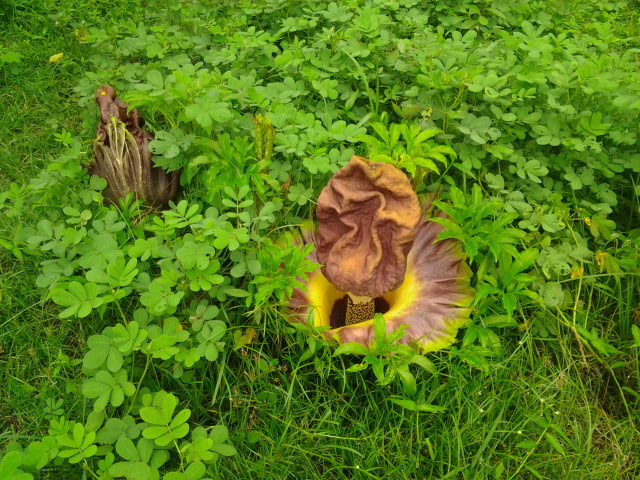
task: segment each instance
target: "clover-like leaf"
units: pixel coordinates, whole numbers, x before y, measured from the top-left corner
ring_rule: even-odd
[[[52,460],[56,457],[59,451],[58,444],[53,436],[46,436],[40,441],[31,442],[23,453],[23,457],[22,460],[24,465],[34,467],[39,470],[40,470]]]
[[[142,294],[140,298],[140,302],[149,309],[150,313],[157,315],[161,315],[166,313],[170,314],[175,312],[177,306],[184,295],[184,292],[173,292],[172,287],[175,283],[167,278],[161,277],[153,280],[149,285],[149,291]]]
[[[109,469],[109,475],[116,477],[122,477],[133,480],[146,480],[150,478],[152,474],[152,469],[146,463],[137,461],[129,461],[125,462],[118,462],[113,464]]]
[[[55,438],[61,446],[58,456],[62,458],[68,458],[70,463],[78,463],[84,459],[89,458],[97,453],[97,447],[94,443],[96,436],[96,432],[86,432],[82,423],[77,423],[73,426],[72,435],[66,434],[59,435]]]
[[[152,354],[154,358],[159,358],[163,360],[168,360],[179,352],[179,348],[173,346],[178,341],[174,336],[162,335],[161,336],[152,340],[147,347],[146,352]]]
[[[63,306],[68,307],[59,314],[60,318],[67,318],[75,314],[79,318],[83,318],[89,315],[92,310],[102,305],[103,299],[98,296],[98,288],[96,284],[90,283],[82,284],[76,281],[71,281],[66,288],[60,287],[54,289],[51,293],[51,297],[56,304]]]
[[[115,447],[118,454],[121,457],[131,462],[136,462],[140,461],[140,456],[138,451],[135,445],[132,440],[126,437],[121,437],[116,443]]]
[[[123,287],[129,285],[135,278],[139,270],[136,268],[137,262],[136,258],[132,258],[125,264],[124,257],[120,256],[114,259],[114,261],[109,264],[106,269],[106,273],[108,274],[108,281],[111,286]]]
[[[94,403],[94,411],[103,411],[109,403],[116,408],[123,403],[125,396],[132,396],[135,392],[135,387],[132,383],[127,381],[127,375],[125,370],[120,370],[113,375],[104,370],[100,370],[93,378],[84,382],[82,386],[82,392],[84,396],[90,399],[96,399]]]
[[[0,478],[4,479],[19,480],[33,480],[33,475],[24,472],[18,467],[22,466],[22,453],[19,451],[10,451],[0,459]]]
[[[189,241],[185,241],[183,246],[176,251],[176,256],[187,270],[195,268],[199,270],[203,270],[207,268],[211,260],[215,254],[215,249],[211,246],[206,244]]]
[[[212,260],[207,267],[201,270],[192,269],[186,272],[187,277],[190,281],[189,287],[193,291],[201,291],[199,290],[207,291],[211,289],[213,285],[218,285],[224,282],[224,277],[216,273],[220,267],[220,262],[217,260]]]
[[[188,448],[188,454],[195,462],[200,460],[206,463],[210,463],[215,461],[218,455],[229,456],[233,455],[237,453],[235,447],[227,442],[229,438],[228,428],[223,425],[216,425],[210,429],[208,435],[206,430],[202,426],[195,427],[192,433],[192,442]]]
[[[125,326],[122,324],[117,324],[112,328],[113,336],[113,343],[121,353],[126,354],[140,349],[142,344],[148,335],[148,331],[140,328],[137,321],[133,320]]]
[[[164,158],[169,159],[176,157],[183,151],[186,151],[196,138],[192,135],[185,135],[179,128],[173,128],[168,132],[159,130],[155,134],[156,139],[149,143],[149,147],[152,153],[163,156]]]
[[[219,342],[226,332],[226,326],[223,321],[216,320],[204,322],[196,337],[199,344],[196,350],[199,355],[204,356],[207,360],[212,361],[216,360],[220,351],[224,345],[224,343]]]
[[[127,415],[121,419],[119,418],[109,418],[102,427],[98,430],[96,439],[98,443],[105,444],[114,444],[119,438],[126,437],[132,439],[138,438],[140,434],[141,429],[140,425],[136,423],[133,417]]]
[[[231,251],[236,250],[242,244],[247,243],[250,239],[247,227],[234,228],[232,224],[227,223],[220,227],[215,227],[213,233],[215,238],[213,246],[218,249],[227,248]]]
[[[173,416],[178,400],[174,395],[163,392],[159,392],[155,397],[152,406],[144,407],[140,408],[140,415],[143,420],[152,425],[144,429],[142,433],[144,438],[154,440],[157,446],[165,446],[173,440],[177,440],[186,436],[189,430],[189,425],[186,423],[192,412],[187,409],[182,410]]]
[[[105,334],[99,335],[93,335],[88,339],[87,344],[90,349],[85,355],[83,362],[83,366],[88,369],[97,369],[105,365],[110,371],[115,372],[121,369],[123,362],[123,358],[122,354],[114,344],[114,340],[112,336],[106,335],[109,331],[105,330]]]
[[[204,464],[200,462],[194,462],[189,465],[183,472],[177,471],[166,473],[162,480],[200,480],[204,476],[206,472],[206,468]]]
[[[212,131],[214,122],[219,124],[228,122],[233,119],[233,114],[229,108],[229,102],[218,102],[219,92],[217,89],[210,89],[206,95],[196,100],[196,103],[187,106],[184,111],[185,115],[188,120],[194,120],[208,132]]]

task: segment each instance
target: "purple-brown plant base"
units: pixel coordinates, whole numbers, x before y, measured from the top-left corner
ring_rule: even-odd
[[[90,175],[97,175],[107,180],[107,187],[103,192],[105,199],[116,206],[119,200],[132,192],[136,199],[143,200],[151,207],[157,209],[165,208],[169,201],[175,199],[178,191],[180,171],[173,171],[168,173],[160,167],[154,166],[148,144],[155,139],[151,133],[143,129],[144,120],[136,109],[128,110],[128,106],[116,96],[115,90],[110,85],[104,85],[97,90],[95,98],[100,110],[100,122],[97,129],[97,137],[93,143],[93,159],[86,166]]]

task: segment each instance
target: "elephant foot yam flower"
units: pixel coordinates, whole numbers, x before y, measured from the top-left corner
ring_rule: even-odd
[[[318,228],[316,246],[319,263],[323,264],[322,272],[336,288],[350,292],[353,296],[374,298],[399,286],[403,279],[406,266],[406,258],[415,238],[415,229],[420,217],[420,205],[409,181],[405,174],[390,164],[371,162],[355,155],[346,166],[336,172],[318,198],[316,214],[318,221]],[[354,303],[362,303],[353,297]]]
[[[160,167],[153,166],[152,155],[149,149],[149,143],[154,139],[150,132],[143,129],[144,121],[136,109],[128,110],[128,106],[117,97],[114,88],[106,84],[97,90],[95,98],[100,110],[100,122],[97,129],[97,137],[93,143],[93,159],[87,166],[89,174],[94,174],[106,179],[108,184],[103,194],[108,201],[117,205],[119,199],[131,193],[138,199],[143,200],[153,208],[162,208],[177,195],[180,171],[167,173]]]
[[[406,333],[399,342],[417,345],[423,353],[447,347],[454,342],[457,332],[468,320],[473,291],[469,285],[471,274],[459,241],[452,239],[436,240],[443,227],[427,219],[406,175],[391,165],[372,162],[354,155],[348,165],[337,172],[320,194],[317,205],[317,229],[304,231],[305,242],[315,242],[315,249],[310,256],[310,260],[324,265],[321,269],[310,274],[305,289],[295,289],[290,304],[290,320],[329,328],[324,334],[343,343],[358,342],[368,346],[374,338],[373,320],[375,313],[383,313],[388,333],[404,325]]]

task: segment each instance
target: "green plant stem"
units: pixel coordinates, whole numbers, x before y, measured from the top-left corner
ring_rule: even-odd
[[[94,472],[89,464],[86,459],[87,458],[83,458],[83,466],[84,470],[90,473],[95,479],[100,480],[101,477],[100,477]]]
[[[185,468],[184,463],[184,458],[181,450],[180,449],[176,439],[172,438],[174,446],[179,457],[180,461],[180,471],[183,473]]]
[[[115,301],[117,308],[125,326],[127,326],[129,322],[128,321],[126,317],[118,299],[115,299]],[[112,293],[113,295],[113,291],[112,289]]]
[[[142,385],[142,383],[151,364],[152,363],[150,355],[145,355],[146,361],[145,367],[141,376],[139,380],[136,385],[136,389],[134,394],[131,398],[136,399]],[[127,410],[124,416],[128,416],[133,408],[135,402],[131,401]],[[135,356],[132,360],[132,369],[135,363]]]
[[[527,453],[520,463],[516,470],[508,480],[512,480],[517,477],[519,473],[526,464],[528,460],[542,440],[544,436],[548,429],[547,426],[538,437],[537,441],[535,442],[536,446],[528,451]]]
[[[356,67],[357,69],[368,97],[370,103],[370,107],[377,117],[378,112],[377,103],[373,101],[374,96],[372,94],[370,87],[369,88],[367,77],[360,64],[351,54],[341,47],[337,46],[343,53],[349,57]]]

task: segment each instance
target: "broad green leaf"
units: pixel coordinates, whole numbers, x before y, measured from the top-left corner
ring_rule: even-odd
[[[355,364],[349,367],[346,371],[349,372],[357,372],[362,371],[367,369],[369,365],[370,364],[366,362],[358,364]]]
[[[544,303],[547,307],[556,307],[560,305],[564,298],[564,292],[560,283],[556,282],[547,282],[542,289],[541,295]]]
[[[218,443],[211,446],[211,450],[221,455],[226,456],[230,456],[234,455],[238,452],[237,451],[235,447],[229,444],[222,443]]]
[[[152,354],[154,358],[159,358],[163,360],[168,360],[179,352],[179,348],[173,346],[177,341],[176,337],[163,334],[159,337],[152,340],[147,347],[147,352]]]
[[[175,429],[182,424],[183,424],[190,418],[191,412],[189,409],[184,409],[179,412],[171,421],[170,425],[169,425],[171,429]]]
[[[561,444],[557,438],[552,434],[549,432],[545,432],[544,435],[550,445],[559,453],[564,456],[566,454]]]
[[[178,156],[181,151],[186,151],[196,138],[192,135],[185,135],[179,128],[174,128],[169,132],[162,131],[160,130],[155,132],[155,139],[149,145],[150,150],[157,155],[162,155],[166,158],[173,158]]]
[[[98,293],[97,285],[93,283],[82,284],[76,281],[71,281],[66,289],[62,288],[54,289],[51,294],[53,301],[60,305],[69,307],[60,313],[60,318],[67,318],[74,315],[80,318],[86,317],[93,309],[98,307],[103,304],[103,299],[98,297]]]
[[[117,386],[112,389],[109,401],[110,404],[115,407],[119,407],[124,401],[124,397],[125,395],[123,390],[121,386]]]
[[[379,342],[384,340],[386,337],[386,323],[382,314],[376,313],[373,320],[374,330],[374,336]]]
[[[222,425],[216,425],[212,427],[209,433],[209,438],[216,444],[225,442],[228,440],[229,436],[228,430],[226,426]]]
[[[22,453],[19,451],[12,451],[3,456],[0,460],[0,478],[4,480],[33,480],[33,475],[20,471],[19,467],[22,466]]]
[[[405,394],[409,396],[415,395],[417,388],[416,381],[414,376],[409,370],[407,365],[400,365],[396,371],[402,382]]]
[[[132,258],[125,264],[125,257],[118,257],[108,265],[106,270],[109,282],[112,286],[116,286],[123,287],[129,285],[134,280],[137,275],[139,270],[136,268],[137,262],[136,258]]]
[[[120,438],[124,436],[130,438],[134,438],[139,435],[140,429],[136,427],[135,422],[132,417],[128,416],[124,418],[124,420],[117,418],[110,418],[106,421],[104,426],[97,432],[97,439],[98,443],[107,444],[113,444]]]
[[[423,368],[426,371],[434,375],[437,375],[437,370],[433,362],[424,356],[416,354],[411,357],[411,363],[416,364]]]
[[[429,404],[423,403],[416,406],[416,410],[421,411],[432,413],[439,413],[444,412],[446,411],[446,407]]]
[[[55,438],[49,436],[45,436],[40,443],[40,441],[31,442],[24,451],[22,461],[25,466],[35,467],[37,470],[41,470],[45,466],[56,456],[59,450]]]
[[[157,70],[151,70],[147,72],[146,78],[148,83],[153,86],[157,88],[162,89],[164,84],[162,74]]]
[[[162,412],[163,417],[167,420],[163,423],[168,424],[173,416],[173,413],[178,403],[178,398],[171,394],[166,394],[161,397],[160,404],[159,406]]]
[[[94,411],[103,411],[108,406],[112,391],[113,390],[109,389],[97,397],[94,402]]]
[[[333,356],[348,354],[352,354],[366,356],[370,351],[363,344],[356,342],[349,343],[343,344],[337,347],[333,354]]]
[[[113,344],[113,339],[104,335],[93,335],[88,339],[87,344],[90,349],[85,355],[83,361],[83,365],[85,368],[92,369],[100,367],[105,361],[108,355],[108,353]]]
[[[158,407],[154,406],[152,407],[142,407],[139,412],[140,416],[145,422],[150,423],[156,425],[168,425],[171,420],[172,411],[168,414],[168,417],[164,411]]]
[[[640,328],[636,325],[631,325],[631,330],[633,338],[633,342],[632,347],[640,347]]]
[[[133,480],[146,480],[151,477],[152,471],[148,464],[141,462],[136,462],[129,461],[123,462],[114,463],[109,469],[109,474],[114,477],[122,477]]]
[[[85,381],[82,386],[82,392],[84,396],[91,399],[96,398],[106,392],[110,390],[111,387],[103,383],[95,381]]]
[[[161,437],[167,433],[167,427],[163,426],[149,426],[144,429],[142,433],[143,437],[149,439],[153,440],[157,439]]]
[[[118,440],[115,445],[116,451],[122,458],[131,462],[136,462],[140,461],[140,457],[137,449],[133,441],[128,438],[124,437]]]
[[[149,463],[151,459],[154,452],[154,443],[152,440],[144,438],[139,438],[136,448],[138,454],[141,462]]]
[[[182,423],[174,429],[171,430],[171,437],[174,439],[179,439],[184,437],[188,434],[189,430],[189,425],[185,423]]]
[[[536,447],[536,443],[534,441],[530,440],[525,440],[520,442],[516,445],[519,449],[520,448],[528,450],[532,450]]]

